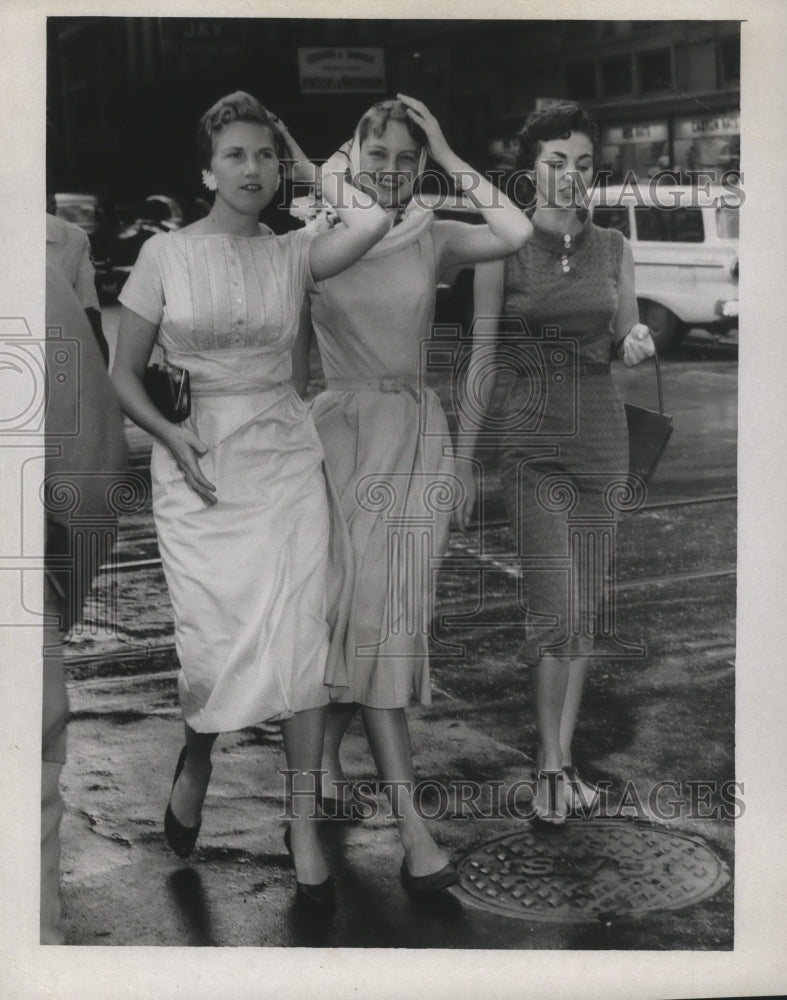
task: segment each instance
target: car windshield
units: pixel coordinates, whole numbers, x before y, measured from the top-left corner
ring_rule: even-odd
[[[737,207],[727,206],[719,206],[716,210],[716,219],[717,235],[721,238],[728,238],[735,239],[739,238],[739,215]]]
[[[94,203],[90,202],[82,202],[76,203],[72,202],[58,206],[57,213],[60,217],[81,226],[87,224],[94,224],[97,220],[97,209]]]

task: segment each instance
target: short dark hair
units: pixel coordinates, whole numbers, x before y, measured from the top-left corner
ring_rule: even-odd
[[[283,140],[274,123],[274,116],[253,96],[243,91],[237,91],[221,98],[201,116],[196,139],[200,165],[205,168],[209,168],[213,153],[216,139],[223,129],[234,122],[252,122],[268,127],[271,131],[277,156],[281,159],[287,154]]]
[[[587,136],[593,145],[594,162],[597,158],[599,142],[599,132],[589,113],[576,102],[562,102],[543,109],[535,110],[529,114],[518,134],[519,149],[517,155],[517,170],[532,170],[542,142],[567,138],[572,131]]]
[[[389,122],[395,121],[403,123],[411,137],[415,139],[421,148],[427,146],[427,138],[422,128],[410,119],[407,115],[407,106],[399,100],[390,99],[375,104],[364,113],[359,123],[359,141],[362,146],[370,134],[378,138],[384,134]]]

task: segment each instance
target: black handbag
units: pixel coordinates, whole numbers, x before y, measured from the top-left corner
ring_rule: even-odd
[[[191,409],[190,380],[188,370],[166,363],[162,366],[154,364],[147,367],[144,377],[144,386],[154,404],[168,421],[175,423],[181,423],[190,415]]]
[[[655,411],[630,403],[624,403],[629,435],[629,471],[640,477],[647,483],[654,473],[673,431],[672,416],[664,413],[661,374],[658,358],[655,354],[654,359],[657,381],[659,410]]]

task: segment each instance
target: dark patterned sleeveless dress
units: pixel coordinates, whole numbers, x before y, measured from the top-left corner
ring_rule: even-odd
[[[528,244],[505,262],[504,313],[499,349],[516,374],[504,406],[500,458],[504,498],[515,534],[527,612],[521,659],[534,666],[543,655],[579,656],[615,650],[614,595],[610,586],[614,565],[615,515],[632,500],[628,473],[628,441],[624,410],[612,380],[610,369],[624,237],[618,231],[599,229],[588,221],[574,238],[537,229]]]

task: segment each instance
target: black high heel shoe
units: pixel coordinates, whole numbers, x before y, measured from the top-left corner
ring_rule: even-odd
[[[312,884],[302,883],[296,880],[296,903],[314,913],[327,915],[333,912],[336,905],[335,890],[332,878],[330,875],[320,883]],[[291,834],[289,824],[284,832],[284,843],[294,867],[294,856],[291,844]]]
[[[201,822],[193,827],[188,827],[180,823],[175,816],[172,810],[170,801],[167,806],[164,819],[164,830],[166,839],[170,847],[180,858],[185,859],[191,854],[196,843],[201,826]],[[187,746],[183,746],[176,767],[172,785],[173,790],[184,767],[188,750]]]
[[[416,876],[410,873],[405,860],[403,860],[400,870],[400,879],[406,891],[415,896],[422,896],[428,894],[438,893],[459,882],[459,874],[453,863],[449,861],[443,868],[431,874],[420,876]]]

